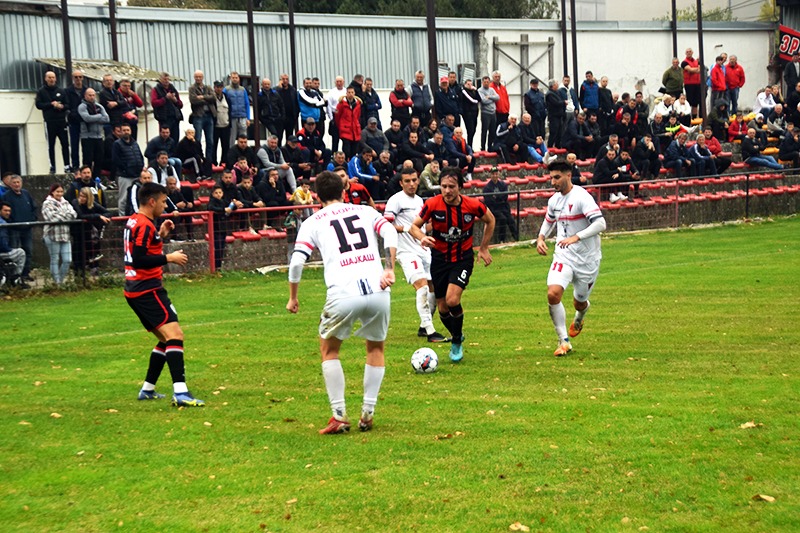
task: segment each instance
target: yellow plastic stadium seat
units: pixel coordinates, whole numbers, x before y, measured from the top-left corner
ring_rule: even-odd
[[[776,147],[768,147],[760,152],[764,155],[775,155],[779,153],[779,149]]]
[[[703,119],[699,117],[697,118],[692,119],[691,124],[692,126],[699,125],[703,123]]]

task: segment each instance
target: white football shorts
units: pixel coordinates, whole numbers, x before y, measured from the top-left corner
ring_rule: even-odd
[[[431,260],[429,254],[424,254],[420,255],[409,252],[399,252],[396,258],[403,270],[407,283],[412,284],[421,279],[431,280]]]
[[[571,282],[573,286],[573,296],[575,300],[582,302],[587,301],[591,293],[597,278],[599,272],[600,260],[592,262],[575,265],[569,262],[564,262],[554,259],[551,265],[547,278],[547,285],[558,285],[566,289]]]
[[[360,321],[361,326],[354,334],[370,341],[385,341],[387,334],[390,315],[390,291],[387,290],[363,296],[351,296],[340,298],[328,298],[322,312],[319,328],[319,334],[324,340],[333,337],[342,340],[349,338],[356,321]]]

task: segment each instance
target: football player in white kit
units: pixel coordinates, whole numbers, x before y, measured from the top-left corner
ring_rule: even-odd
[[[289,267],[289,282],[290,294],[286,309],[292,313],[298,313],[298,288],[304,264],[315,248],[319,249],[323,260],[327,297],[320,321],[319,328],[322,371],[333,415],[321,434],[343,433],[350,430],[345,403],[345,378],[339,358],[341,343],[350,336],[354,323],[359,320],[362,326],[354,333],[366,340],[366,364],[364,372],[364,394],[362,411],[358,426],[362,432],[372,429],[374,411],[385,371],[384,346],[390,315],[390,287],[395,281],[394,271],[397,243],[397,231],[379,212],[368,206],[342,203],[344,185],[339,175],[326,171],[316,175],[316,191],[323,208],[303,222],[299,230]],[[379,234],[383,239],[387,257],[385,268],[382,263],[377,238]]]
[[[432,313],[436,308],[436,301],[430,274],[431,256],[430,249],[424,247],[409,232],[412,224],[422,208],[424,200],[416,194],[419,179],[413,167],[401,170],[401,185],[403,190],[395,194],[387,201],[384,211],[384,217],[393,224],[399,234],[398,243],[397,260],[400,264],[407,280],[416,290],[416,306],[420,319],[420,326],[417,334],[421,337],[427,337],[428,342],[446,342],[446,338],[435,330]]]
[[[607,226],[599,207],[592,196],[583,187],[571,183],[571,166],[563,160],[553,162],[548,166],[552,185],[556,192],[548,201],[547,212],[536,242],[538,254],[547,255],[548,248],[545,239],[556,225],[557,231],[553,260],[547,279],[549,311],[559,340],[559,345],[554,353],[555,357],[567,355],[573,348],[568,337],[576,337],[583,329],[584,317],[590,306],[589,298],[598,275],[601,257],[600,234]],[[567,331],[565,310],[561,300],[564,292],[569,283],[573,283],[573,302],[576,313],[572,323]]]

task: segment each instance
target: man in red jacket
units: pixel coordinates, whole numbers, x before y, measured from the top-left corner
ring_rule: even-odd
[[[510,111],[510,105],[508,93],[505,85],[501,81],[501,73],[495,70],[492,74],[492,80],[490,87],[496,91],[500,98],[496,103],[496,123],[499,125],[508,121],[508,115]]]
[[[738,109],[738,104],[739,90],[745,83],[745,73],[742,67],[738,62],[737,56],[731,55],[725,70],[727,87],[727,98],[729,102],[729,111],[735,114]]]
[[[339,133],[339,137],[342,142],[342,150],[345,154],[348,160],[357,153],[361,137],[360,114],[361,116],[361,101],[356,97],[354,87],[349,86],[346,91],[346,95],[338,104],[334,119]]]
[[[727,95],[727,86],[724,62],[724,57],[721,55],[716,57],[715,64],[711,69],[710,73],[712,94],[711,95],[711,105],[716,107],[716,102],[720,99],[726,99]]]

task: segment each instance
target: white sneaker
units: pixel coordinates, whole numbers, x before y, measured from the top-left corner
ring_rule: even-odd
[[[611,203],[615,203],[619,201],[620,200],[619,196],[615,193],[611,193],[609,199]]]
[[[469,181],[473,179],[472,173],[467,173],[464,178],[464,182]]]
[[[629,200],[627,199],[629,198],[625,195],[621,193],[619,193],[618,196],[618,200],[623,201]]]

